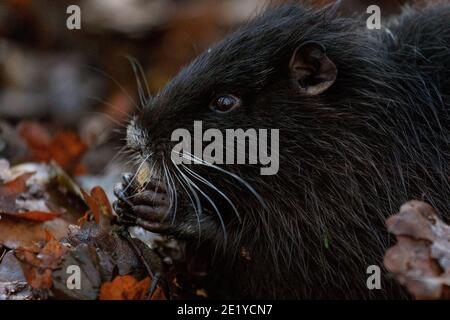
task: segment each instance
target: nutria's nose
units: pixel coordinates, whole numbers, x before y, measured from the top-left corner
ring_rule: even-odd
[[[127,146],[133,150],[139,150],[141,146],[140,145],[140,138],[141,134],[139,129],[136,128],[134,120],[133,122],[132,120],[128,126],[127,125],[126,136],[126,140]]]

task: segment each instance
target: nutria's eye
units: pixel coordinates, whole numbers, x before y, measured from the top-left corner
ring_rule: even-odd
[[[240,107],[241,103],[240,99],[232,95],[220,95],[213,99],[213,100],[210,105],[210,108],[215,111],[219,113],[225,113]]]

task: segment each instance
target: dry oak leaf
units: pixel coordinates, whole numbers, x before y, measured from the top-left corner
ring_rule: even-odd
[[[32,211],[28,211],[26,212],[21,212],[14,214],[15,217],[22,218],[34,221],[41,222],[49,221],[59,217],[61,215],[58,213],[50,212]]]
[[[52,271],[58,268],[62,261],[68,250],[65,246],[56,240],[52,240],[47,243],[38,254],[26,249],[18,249],[14,252],[16,257],[20,262],[27,282],[35,289],[50,289],[53,283],[52,276]]]
[[[37,210],[33,210],[21,212],[16,212],[18,211],[17,204],[17,200],[21,194],[25,192],[27,188],[26,183],[29,178],[34,175],[34,171],[30,173],[25,173],[12,180],[5,183],[0,186],[0,213],[10,215],[17,218],[23,218],[29,220],[40,222],[50,221],[60,216],[60,214],[51,212],[45,212]]]
[[[12,213],[16,212],[16,200],[20,194],[26,191],[26,181],[35,173],[24,173],[18,177],[13,180],[3,183],[0,187],[0,213]]]
[[[384,263],[387,269],[396,276],[397,280],[405,286],[417,299],[450,299],[450,226],[446,225],[436,214],[434,209],[428,204],[420,201],[410,201],[403,205],[398,214],[387,219],[387,226],[389,231],[397,236],[398,243],[387,250],[384,259]]]
[[[84,190],[81,190],[84,198],[89,208],[90,212],[93,216],[97,224],[100,224],[102,216],[103,217],[111,218],[113,215],[113,211],[110,203],[106,194],[102,188],[97,186],[92,189],[89,196]],[[80,225],[87,221],[87,217],[85,214],[79,221]]]
[[[47,239],[45,230],[50,231],[56,239],[61,239],[67,236],[69,225],[75,223],[82,213],[86,211],[86,206],[79,188],[63,171],[60,167],[54,164],[47,164],[25,163],[10,168],[8,162],[0,160],[0,212],[0,244],[10,249],[26,248],[35,252],[40,252],[42,243]]]
[[[64,131],[58,132],[52,137],[46,128],[37,123],[33,122],[25,121],[18,126],[18,131],[20,135],[26,143],[31,153],[31,160],[38,162],[50,162],[53,160],[60,165],[63,169],[71,174],[79,175],[85,173],[86,169],[79,163],[82,157],[88,149],[85,143],[74,133],[70,131]]]
[[[150,278],[148,277],[140,281],[136,280],[136,278],[130,275],[123,276],[117,276],[112,282],[108,282],[104,283],[100,289],[100,293],[99,300],[145,300],[147,297],[150,285]]]
[[[27,282],[23,273],[20,262],[18,260],[14,255],[14,251],[9,251],[2,254],[0,253],[0,301],[3,300],[28,300],[38,298],[34,294],[31,287]],[[0,252],[3,251],[0,248]]]

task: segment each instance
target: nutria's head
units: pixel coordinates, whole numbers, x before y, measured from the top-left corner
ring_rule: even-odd
[[[310,193],[317,192],[318,185],[334,175],[336,183],[341,183],[348,157],[341,152],[344,146],[353,144],[364,149],[353,151],[356,157],[364,156],[366,147],[358,135],[367,131],[365,110],[356,101],[369,102],[363,88],[371,83],[369,68],[374,68],[384,53],[372,50],[376,37],[364,34],[356,20],[337,17],[334,6],[318,10],[296,5],[290,5],[273,10],[247,24],[202,54],[186,67],[155,96],[151,98],[130,123],[127,134],[128,146],[139,155],[140,162],[155,176],[164,180],[168,188],[174,190],[172,197],[186,195],[192,203],[197,202],[224,217],[220,224],[234,224],[236,215],[241,223],[249,225],[261,224],[262,212],[282,212],[281,206],[296,206],[299,211],[307,200],[310,206],[319,197]],[[255,130],[261,143],[262,130],[267,130],[266,143],[245,149],[243,163],[224,161],[231,150],[236,157],[243,152],[239,144],[226,145],[226,129],[247,131]],[[224,163],[217,162],[212,166],[198,159],[213,140],[223,147],[209,154],[215,156],[222,151]],[[260,161],[266,150],[272,163]],[[191,163],[174,164],[177,157]],[[223,134],[223,141],[216,141],[217,131]],[[339,188],[328,184],[324,186],[333,192]],[[195,143],[200,143],[200,154],[195,152]],[[215,129],[206,137],[201,136],[209,129]],[[199,137],[195,133],[195,123],[201,132]],[[179,144],[188,140],[189,148]],[[181,138],[188,133],[191,139]],[[269,172],[263,172],[263,168],[270,168]]]
[[[252,156],[259,157],[257,149],[246,150],[246,164],[215,163],[220,167],[241,178],[251,185],[255,181],[267,187],[282,169],[283,162],[292,162],[296,147],[303,140],[307,146],[310,134],[316,131],[316,116],[320,106],[327,106],[328,93],[337,81],[339,59],[334,43],[340,40],[331,38],[326,31],[335,27],[331,21],[335,11],[331,8],[315,11],[294,5],[273,10],[249,23],[202,54],[186,67],[155,96],[150,98],[146,106],[137,114],[129,125],[127,134],[128,146],[146,160],[158,175],[165,175],[166,170],[182,177],[172,162],[174,146],[179,143],[180,135],[174,135],[178,128],[187,130],[192,136],[191,143],[198,142],[198,136],[194,136],[194,124],[201,121],[202,133],[210,129],[216,129],[224,134],[223,148],[224,162],[230,147],[225,140],[227,129],[255,130],[259,137],[260,129],[267,130],[267,149],[272,161],[281,161],[276,165],[272,163],[272,170],[262,174],[261,168],[271,166],[267,163],[248,164]],[[231,197],[241,197],[248,189],[222,172],[199,165],[182,165],[178,168],[182,170],[187,166],[196,173],[204,175],[209,178],[213,175],[218,176],[211,182]],[[288,149],[271,149],[275,142]],[[255,190],[250,193],[268,192],[270,190]],[[241,152],[235,143],[235,155]],[[276,138],[272,129],[280,130]],[[203,147],[209,144],[204,140]],[[194,153],[194,146],[189,152]]]

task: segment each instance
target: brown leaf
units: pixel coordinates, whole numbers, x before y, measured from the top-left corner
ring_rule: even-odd
[[[167,300],[166,296],[165,296],[164,292],[160,286],[157,286],[155,290],[150,298],[150,300]]]
[[[0,213],[16,213],[16,200],[18,196],[26,190],[26,181],[35,173],[25,173],[11,181],[7,182],[0,186]]]
[[[19,218],[22,218],[34,221],[41,222],[49,221],[57,218],[61,215],[58,213],[47,212],[35,211],[30,211],[26,212],[16,213],[17,214],[13,215]]]
[[[40,248],[39,243],[45,241],[46,237],[45,229],[50,232],[58,239],[61,239],[67,235],[67,230],[69,223],[60,218],[59,218],[44,222],[39,222],[23,219],[16,219],[5,214],[0,221],[0,243],[11,249],[26,248],[35,252],[38,252]]]
[[[387,219],[387,226],[389,231],[397,236],[398,243],[386,251],[384,262],[387,269],[394,274],[399,282],[406,286],[411,293],[418,299],[450,299],[450,226],[446,225],[436,214],[433,208],[428,204],[418,201],[410,201],[402,206],[399,213]]]
[[[89,222],[89,211],[85,213],[82,217],[78,219],[77,223],[81,228],[88,220]]]
[[[56,239],[52,232],[47,229],[44,229],[45,235],[45,241],[48,242],[55,240],[56,240]]]
[[[82,190],[83,195],[86,202],[97,224],[99,224],[101,220],[101,217],[106,217],[110,218],[113,216],[112,209],[111,205],[104,191],[101,187],[94,187],[91,191],[90,195]],[[83,217],[81,221],[83,223]]]
[[[57,240],[67,236],[69,224],[74,224],[87,208],[78,187],[74,188],[73,183],[60,168],[53,164],[40,164],[28,163],[5,169],[5,176],[11,177],[23,172],[18,178],[0,185],[0,213],[3,213],[0,220],[0,244],[10,249],[25,248],[34,251],[38,251],[42,243],[47,239],[46,232],[50,232]],[[30,171],[37,173],[32,177]]]
[[[148,277],[144,279],[139,282],[133,276],[129,275],[123,276],[118,276],[111,282],[107,282],[103,284],[100,290],[99,300],[145,300],[150,286],[150,278]]]
[[[11,181],[7,182],[0,186],[0,213],[11,215],[17,218],[21,218],[34,221],[41,222],[52,220],[60,216],[61,215],[57,213],[38,211],[40,210],[33,210],[22,212],[18,212],[17,204],[17,200],[19,196],[25,192],[27,188],[26,183],[29,178],[34,175],[34,171],[30,173],[25,173]]]
[[[47,157],[47,150],[51,143],[51,136],[47,129],[35,122],[29,121],[23,121],[18,125],[17,130],[19,134],[25,141],[35,157],[43,158]]]
[[[26,143],[30,151],[32,161],[41,162],[49,162],[53,160],[61,166],[66,171],[71,174],[81,174],[86,172],[85,168],[81,166],[80,161],[82,157],[87,150],[86,144],[74,133],[70,131],[63,131],[56,133],[54,137],[52,138],[49,132],[43,127],[37,123],[33,122],[22,122],[18,127],[19,133]]]
[[[15,255],[20,262],[27,281],[33,288],[40,289],[50,289],[53,283],[52,276],[52,271],[56,269],[61,263],[64,256],[67,252],[67,248],[57,241],[49,241],[38,254],[35,253],[26,249],[18,249],[15,251]]]
[[[70,173],[74,173],[81,174],[85,173],[85,169],[81,167],[79,163],[82,157],[87,150],[87,146],[82,141],[75,133],[67,131],[57,133],[53,139],[49,149],[50,159],[54,160],[63,168]]]

